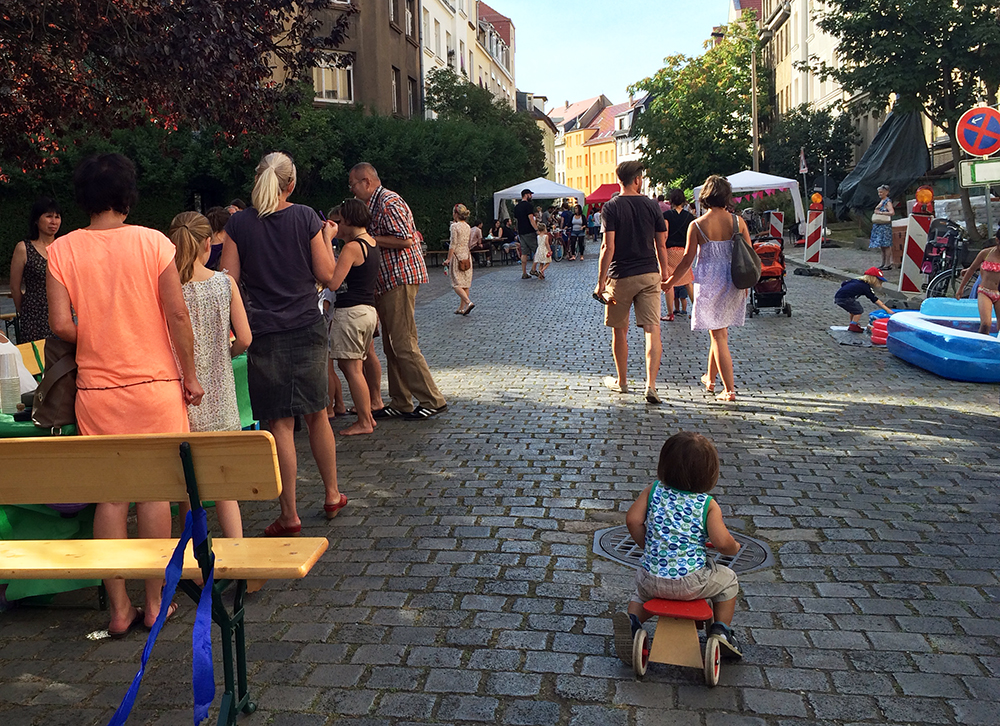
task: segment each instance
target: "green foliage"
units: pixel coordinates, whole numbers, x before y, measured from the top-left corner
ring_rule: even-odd
[[[241,144],[230,144],[220,129],[166,131],[150,123],[128,130],[115,130],[107,138],[98,134],[80,134],[71,138],[54,162],[38,170],[12,174],[10,182],[0,187],[0,277],[7,277],[13,245],[25,235],[29,207],[40,193],[55,197],[64,209],[63,233],[87,224],[72,202],[72,169],[86,155],[116,150],[136,162],[141,196],[128,221],[165,230],[176,213],[189,209],[227,204],[234,196],[249,200],[255,164],[264,153],[278,148],[293,155],[299,178],[293,200],[324,211],[348,197],[347,172],[354,164],[364,160],[376,166],[386,186],[402,194],[413,210],[417,224],[432,249],[447,238],[452,206],[460,201],[488,222],[492,215],[492,192],[538,175],[534,150],[526,147],[516,128],[442,116],[437,121],[407,120],[365,114],[359,109],[316,109],[309,103],[276,111],[276,132],[267,135],[247,134],[240,137]]]
[[[763,139],[764,151],[762,170],[775,175],[794,178],[798,176],[800,149],[804,148],[812,179],[822,172],[822,156],[826,157],[829,178],[840,180],[845,176],[852,161],[852,148],[859,138],[849,115],[843,113],[836,115],[829,109],[813,111],[805,104],[789,111],[777,121]]]
[[[751,161],[750,135],[751,121],[751,54],[757,46],[753,29],[746,19],[723,28],[724,38],[699,57],[673,55],[665,58],[665,66],[652,77],[641,80],[630,88],[630,92],[646,92],[652,95],[648,110],[640,115],[633,127],[633,134],[646,140],[643,156],[651,180],[655,183],[671,183],[687,188],[699,185],[711,174],[728,175],[750,167]]]

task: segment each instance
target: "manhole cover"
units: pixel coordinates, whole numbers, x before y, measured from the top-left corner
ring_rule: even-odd
[[[728,566],[738,573],[744,573],[773,565],[773,557],[768,545],[761,541],[735,531],[729,530],[734,538],[741,544],[741,548],[735,556],[725,555],[713,550],[707,550],[717,564]],[[631,537],[626,526],[617,526],[611,528],[600,530],[595,533],[593,550],[595,554],[606,557],[631,567],[638,567],[643,553],[642,548],[638,547]]]

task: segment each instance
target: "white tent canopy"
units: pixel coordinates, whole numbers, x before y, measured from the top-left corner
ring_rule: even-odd
[[[726,177],[732,187],[733,194],[737,196],[747,192],[774,190],[788,190],[791,194],[797,222],[803,222],[805,218],[799,183],[795,180],[748,170]],[[693,189],[694,198],[697,202],[702,186]],[[700,211],[700,203],[698,205]]]
[[[497,192],[493,195],[494,201],[494,217],[499,218],[501,201],[507,199],[520,200],[522,190],[529,189],[533,192],[534,197],[541,199],[551,199],[571,197],[576,198],[582,207],[585,203],[585,195],[582,191],[554,182],[543,177],[539,177],[529,181],[523,182]]]

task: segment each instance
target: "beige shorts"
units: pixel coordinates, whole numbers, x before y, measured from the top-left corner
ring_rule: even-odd
[[[658,272],[650,273],[615,279],[609,279],[607,289],[615,300],[617,304],[605,306],[605,326],[615,328],[628,328],[630,308],[634,306],[636,323],[639,327],[656,326],[660,325],[661,305],[661,276]]]
[[[372,341],[378,321],[376,309],[368,305],[357,305],[345,308],[334,308],[329,328],[329,357],[338,360],[365,359],[369,347]]]
[[[708,566],[698,571],[677,579],[662,578],[653,575],[640,566],[637,570],[635,580],[636,588],[631,601],[641,604],[652,599],[691,601],[699,599],[708,599],[715,603],[731,600],[739,593],[738,578],[733,570],[709,560]]]

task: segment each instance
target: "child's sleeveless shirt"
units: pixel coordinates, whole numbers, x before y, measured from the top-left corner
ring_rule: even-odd
[[[705,493],[694,493],[677,490],[655,481],[651,489],[648,500],[646,519],[646,540],[641,566],[652,575],[667,579],[678,579],[707,567],[707,556],[705,544],[707,540],[707,516],[712,497]]]

